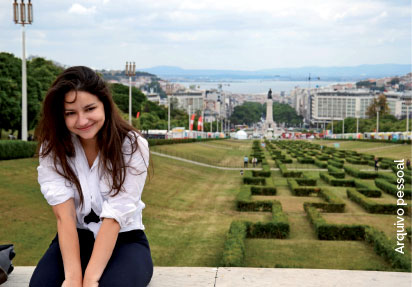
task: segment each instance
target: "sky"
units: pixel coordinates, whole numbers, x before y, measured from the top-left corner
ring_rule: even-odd
[[[34,23],[26,26],[26,55],[37,55],[69,66],[84,65],[99,69],[124,69],[125,61],[135,61],[138,69],[164,65],[192,69],[254,70],[277,68],[312,66],[353,66],[365,64],[411,64],[411,0],[220,0],[74,0],[33,0]],[[21,25],[14,24],[12,13],[12,0],[0,0],[0,52],[9,52],[21,58],[22,52]]]

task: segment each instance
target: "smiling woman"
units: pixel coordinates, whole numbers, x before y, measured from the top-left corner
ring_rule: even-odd
[[[147,286],[152,277],[153,267],[149,245],[144,232],[145,227],[142,222],[142,210],[146,207],[141,198],[147,174],[149,158],[148,144],[138,131],[121,118],[117,111],[106,83],[91,69],[79,66],[66,69],[53,83],[44,100],[42,114],[36,133],[39,143],[39,155],[38,178],[43,195],[53,210],[57,221],[57,234],[37,266],[30,281],[30,287],[45,286],[80,286],[84,287],[103,286]]]

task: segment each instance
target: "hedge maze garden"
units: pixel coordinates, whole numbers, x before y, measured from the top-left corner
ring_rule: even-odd
[[[379,158],[379,172],[374,171],[374,156],[347,150],[342,150],[302,141],[266,141],[262,146],[260,141],[254,141],[250,158],[256,157],[261,165],[261,170],[246,170],[242,178],[242,183],[235,204],[238,212],[264,212],[271,213],[271,220],[266,222],[257,222],[233,220],[227,233],[222,260],[222,266],[286,267],[381,270],[411,272],[411,171],[406,168],[397,175],[399,168],[392,158]],[[397,186],[402,176],[404,189],[400,192]],[[319,265],[311,266],[313,258],[319,257]],[[361,250],[369,257],[362,259],[357,250]],[[366,266],[361,260],[370,262]]]

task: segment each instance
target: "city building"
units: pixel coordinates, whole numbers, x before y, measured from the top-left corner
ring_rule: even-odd
[[[366,118],[366,112],[375,97],[376,98],[382,93],[378,92],[372,91],[368,89],[360,89],[337,91],[330,89],[323,89],[315,92],[311,97],[311,123],[314,124],[328,122],[335,120],[341,120],[345,118],[352,117]],[[406,116],[406,106],[408,101],[412,99],[412,92],[395,92],[391,91],[383,93],[387,99],[388,106],[392,115],[399,119]]]

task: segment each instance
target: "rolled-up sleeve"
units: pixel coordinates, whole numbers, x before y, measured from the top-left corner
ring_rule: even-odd
[[[49,205],[53,206],[64,202],[71,198],[74,198],[74,190],[69,182],[62,176],[58,174],[54,166],[53,161],[50,154],[44,158],[40,157],[39,159],[38,174],[38,181],[40,185],[41,191]]]
[[[106,200],[104,200],[101,213],[99,218],[111,218],[117,221],[122,229],[123,228],[133,223],[136,219],[136,213],[142,210],[145,206],[141,199],[141,197],[145,182],[149,163],[149,150],[147,141],[139,135],[138,140],[138,148],[132,155],[130,141],[127,137],[123,145],[124,159],[127,166],[126,170],[125,179],[122,190],[115,196],[108,196]]]

